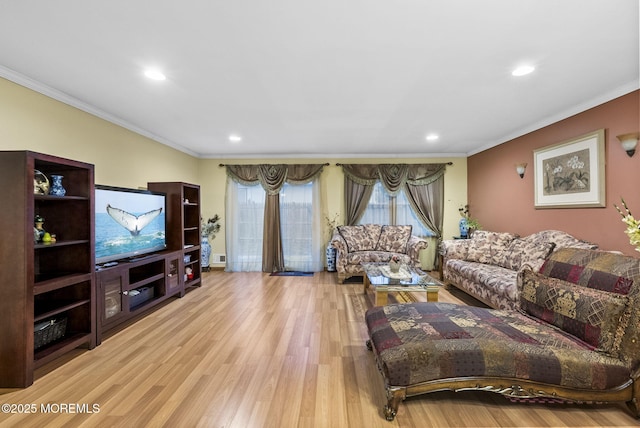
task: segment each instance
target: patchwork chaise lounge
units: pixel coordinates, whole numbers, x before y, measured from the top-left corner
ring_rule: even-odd
[[[538,273],[528,269],[521,270],[518,280],[520,310],[500,310],[442,303],[396,304],[368,309],[365,317],[370,339],[367,344],[374,354],[379,369],[384,379],[387,397],[384,413],[387,420],[394,420],[400,402],[410,396],[445,390],[457,391],[470,390],[488,391],[519,399],[548,398],[576,402],[627,402],[635,417],[639,417],[640,371],[640,260],[618,254],[592,250],[569,248],[552,253]]]

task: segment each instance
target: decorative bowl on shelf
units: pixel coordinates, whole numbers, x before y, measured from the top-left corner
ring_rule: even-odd
[[[48,195],[50,188],[50,183],[48,178],[42,172],[38,170],[34,170],[34,194],[44,195]]]

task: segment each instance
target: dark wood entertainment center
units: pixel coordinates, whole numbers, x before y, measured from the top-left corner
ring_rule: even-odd
[[[33,384],[35,369],[78,347],[92,349],[101,343],[103,333],[127,321],[173,296],[182,297],[188,288],[201,286],[200,246],[200,186],[184,183],[149,183],[149,189],[166,193],[166,232],[167,250],[104,268],[95,266],[95,248],[94,165],[30,151],[1,151],[0,156],[0,181],[5,184],[6,203],[0,211],[0,229],[3,233],[0,249],[0,326],[0,388],[23,388]],[[54,175],[63,175],[64,196],[55,196],[37,191],[36,175],[40,173],[48,178]],[[56,237],[54,241],[36,242],[34,224],[37,215],[44,219],[43,229]]]
[[[148,190],[166,193],[167,226],[166,231],[167,251],[157,253],[119,262],[113,266],[102,268],[98,266],[96,273],[98,309],[97,344],[101,343],[103,334],[169,298],[175,296],[182,297],[189,288],[201,286],[200,245],[200,190],[198,185],[178,182],[148,182]],[[188,267],[191,272],[189,276],[185,271]]]

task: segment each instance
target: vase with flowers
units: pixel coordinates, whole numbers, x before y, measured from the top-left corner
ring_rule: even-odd
[[[328,216],[325,217],[326,224],[329,235],[328,238],[328,242],[325,253],[326,257],[327,271],[330,272],[336,272],[336,262],[337,250],[333,247],[331,243],[331,239],[335,231],[338,226],[338,220],[339,214],[337,213],[331,218]]]
[[[459,212],[462,217],[459,222],[460,236],[462,238],[468,238],[472,235],[475,230],[480,230],[481,226],[479,222],[475,219],[470,216],[469,209],[469,204],[459,208]]]
[[[400,269],[401,265],[401,261],[398,255],[393,255],[390,260],[389,263],[389,268],[392,273],[398,273]]]
[[[635,250],[640,252],[640,221],[635,219],[629,209],[626,203],[623,198],[621,198],[622,204],[624,211],[616,205],[613,205],[622,217],[622,222],[627,225],[625,232],[629,238],[630,244],[635,247]]]

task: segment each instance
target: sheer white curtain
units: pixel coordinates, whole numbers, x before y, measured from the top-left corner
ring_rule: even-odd
[[[285,269],[301,271],[321,271],[324,267],[324,261],[322,257],[324,253],[321,230],[320,189],[319,181],[317,178],[310,183],[299,185],[287,183],[283,187],[280,193],[280,208],[282,241]]]
[[[395,197],[391,196],[380,182],[376,182],[374,189],[364,214],[359,223],[364,224],[413,225],[412,234],[425,237],[430,236],[434,234],[419,221],[413,212],[405,196],[404,191],[400,191]]]
[[[265,200],[265,192],[261,185],[248,186],[237,183],[227,178],[226,205],[226,248],[227,254],[226,271],[262,271],[262,255],[263,223]]]
[[[324,267],[324,244],[322,240],[321,229],[322,225],[320,203],[320,190],[319,179],[303,185],[285,184],[280,192],[281,228],[285,266],[286,270],[315,271],[322,271]],[[226,207],[226,226],[227,271],[262,271],[262,250],[265,198],[265,192],[261,185],[247,186],[227,178]]]

